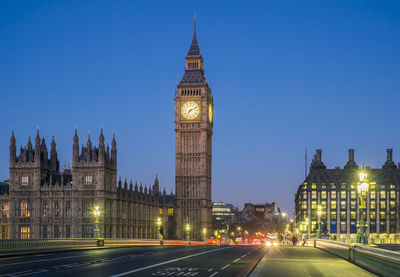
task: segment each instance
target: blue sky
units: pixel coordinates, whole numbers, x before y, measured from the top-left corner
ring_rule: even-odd
[[[316,148],[323,148],[322,157],[327,166],[344,165],[347,159],[347,148],[355,148],[355,161],[380,168],[386,159],[386,148],[393,148],[395,162],[400,158],[399,102],[400,48],[400,3],[395,1],[119,1],[4,1],[0,3],[0,92],[1,96],[0,137],[0,179],[8,179],[8,151],[11,129],[14,128],[18,146],[26,144],[29,135],[34,136],[37,124],[48,143],[55,134],[60,162],[71,162],[74,125],[78,126],[81,142],[86,143],[88,131],[96,143],[102,125],[108,143],[115,132],[118,145],[118,175],[150,184],[158,172],[160,183],[170,191],[174,189],[174,93],[177,77],[183,75],[185,55],[190,45],[193,29],[193,14],[197,15],[199,44],[205,63],[206,76],[214,95],[215,115],[213,146],[213,200],[230,202],[241,207],[246,202],[262,203],[276,201],[281,208],[291,213],[297,185],[304,180],[304,148],[309,149],[309,162]]]

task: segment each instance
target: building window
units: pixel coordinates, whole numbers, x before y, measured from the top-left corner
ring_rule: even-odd
[[[93,203],[93,199],[85,199],[83,200],[82,201],[82,216],[87,217],[93,216],[92,215],[92,211]]]
[[[336,199],[336,191],[331,191],[331,199]]]
[[[347,213],[345,211],[341,211],[341,219],[343,220],[347,218]]]
[[[313,183],[312,185],[312,189],[316,189],[317,187],[317,185]]]
[[[316,191],[312,191],[312,199],[316,199],[317,197],[317,192]]]
[[[332,200],[331,203],[331,209],[336,209],[337,205],[336,200]]]
[[[346,199],[346,191],[341,191],[341,199]]]
[[[390,191],[390,197],[391,199],[395,199],[396,197],[396,192],[394,191]]]
[[[351,219],[356,219],[356,212],[355,211],[351,211]]]
[[[355,199],[356,197],[356,192],[352,190],[351,193],[351,199]]]
[[[49,216],[49,207],[47,203],[44,203],[43,206],[43,216],[45,217]]]
[[[326,199],[326,191],[321,191],[321,197],[322,199]]]
[[[23,200],[20,204],[20,210],[21,214],[20,212],[21,217],[30,217],[30,209],[29,205],[30,206],[28,202],[24,201]]]
[[[383,211],[381,211],[380,214],[380,218],[382,219],[386,219],[386,213]]]
[[[317,202],[316,201],[312,201],[312,207],[310,208],[314,209],[317,209]]]
[[[86,175],[85,178],[85,185],[92,185],[93,183],[93,176],[91,175]]]
[[[370,197],[371,199],[375,199],[376,197],[376,192],[375,191],[371,191],[370,193]]]
[[[382,201],[380,201],[380,208],[382,209],[386,209],[386,201],[384,200]]]
[[[54,216],[57,217],[59,216],[59,208],[58,201],[55,201],[54,204]]]
[[[307,199],[307,191],[303,191],[302,193],[303,197],[303,199]]]
[[[346,203],[347,205],[346,200],[342,200],[340,203],[341,209],[346,209]]]
[[[69,200],[67,203],[66,201],[66,217],[71,217],[71,204]]]
[[[396,215],[395,211],[390,211],[390,220],[392,220],[392,221],[396,219]]]
[[[331,189],[336,189],[336,185],[332,183],[331,185]]]
[[[2,206],[2,217],[4,218],[8,218],[9,216],[9,204],[7,203],[3,203]]]
[[[22,186],[28,186],[29,184],[29,176],[22,176],[21,181]]]
[[[342,233],[346,232],[347,228],[347,226],[346,222],[342,221],[341,222],[340,230]]]
[[[380,191],[380,198],[382,199],[386,198],[386,191]]]
[[[86,225],[82,226],[82,234],[83,238],[93,238],[94,236],[94,229],[93,225]]]
[[[301,202],[302,204],[301,205],[302,209],[307,209],[307,201],[303,201]]]
[[[59,238],[59,229],[58,225],[55,225],[54,228],[54,238]]]
[[[376,207],[376,202],[375,201],[371,201],[370,203],[370,207],[371,209],[375,209]]]
[[[333,211],[331,213],[331,218],[332,220],[336,220],[336,213],[337,212]]]
[[[396,208],[396,204],[394,200],[391,200],[390,203],[390,209],[395,209]]]
[[[122,216],[121,216],[123,220],[127,219],[127,215],[126,212],[122,212]]]
[[[20,239],[29,239],[30,237],[30,226],[28,225],[23,225],[21,226],[20,227]]]
[[[69,225],[66,226],[65,237],[67,238],[71,238],[71,230]]]
[[[43,231],[42,238],[46,239],[48,236],[48,234],[47,225],[43,225]]]
[[[163,215],[163,208],[159,208],[159,214],[162,215]]]
[[[350,201],[351,209],[356,209],[356,201],[352,200],[354,201]]]
[[[172,208],[168,208],[168,215],[171,216],[173,215],[174,211],[174,209]]]
[[[370,211],[370,219],[375,220],[376,218],[376,212],[374,211]]]

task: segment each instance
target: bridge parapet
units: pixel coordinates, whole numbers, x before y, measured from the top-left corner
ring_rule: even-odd
[[[324,250],[349,261],[366,269],[380,276],[400,276],[400,253],[393,251],[378,248],[373,245],[354,244],[350,244],[342,242],[327,240],[316,239],[314,242],[314,247]]]

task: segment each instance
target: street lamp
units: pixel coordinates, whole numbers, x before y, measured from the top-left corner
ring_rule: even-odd
[[[207,235],[207,228],[203,228],[203,241],[206,241]]]
[[[187,236],[187,240],[189,241],[190,244],[190,226],[188,222],[186,225]]]
[[[95,206],[94,209],[93,214],[95,217],[95,223],[94,236],[95,238],[99,238],[99,230],[100,232],[99,228],[98,224],[99,224],[100,211],[99,206]]]
[[[369,188],[369,183],[368,176],[364,169],[364,165],[361,171],[359,174],[359,179],[360,181],[357,187],[358,193],[358,195],[360,199],[360,217],[359,224],[357,224],[357,238],[356,242],[359,243],[367,244],[368,242],[367,231],[367,226],[365,217],[366,215],[366,198]]]
[[[322,212],[322,207],[323,206],[319,205],[317,207],[317,216],[318,214],[317,220],[318,218],[317,225],[317,238],[320,239],[321,237],[321,230],[320,219]]]
[[[160,245],[161,243],[163,238],[161,234],[161,229],[162,221],[160,217],[157,218],[158,233],[157,237],[160,241]]]
[[[308,227],[309,223],[309,218],[307,218],[305,219],[306,223],[305,221],[306,229],[306,237],[309,237]]]

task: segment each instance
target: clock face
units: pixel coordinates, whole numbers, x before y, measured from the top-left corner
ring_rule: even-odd
[[[197,118],[199,116],[200,112],[200,108],[198,104],[196,102],[192,101],[189,101],[184,103],[181,109],[181,113],[184,118],[188,120],[193,120]]]
[[[210,124],[213,120],[213,109],[212,104],[209,104],[209,109],[208,110],[209,114],[209,118]]]

